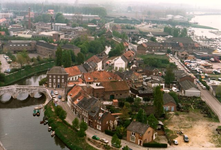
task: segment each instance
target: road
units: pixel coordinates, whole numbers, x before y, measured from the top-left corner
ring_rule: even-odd
[[[3,56],[3,54],[0,54],[0,60],[2,65],[1,66],[1,72],[3,73],[6,69],[10,68],[10,64],[8,64],[6,60]]]
[[[221,120],[221,104],[208,90],[204,90],[197,84],[198,87],[201,92],[201,99],[206,102],[206,103],[213,111],[218,117],[220,122]],[[173,61],[171,62],[175,62],[175,63],[179,69],[183,70],[188,74],[194,76],[193,74],[187,72],[189,71],[187,71],[188,69],[183,67],[179,61],[180,60],[178,60],[171,56],[170,59]]]

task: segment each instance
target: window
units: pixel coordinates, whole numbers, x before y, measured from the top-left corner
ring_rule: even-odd
[[[106,124],[108,124],[108,121],[106,121]]]
[[[57,78],[60,78],[60,76],[57,76]]]
[[[57,82],[60,82],[60,79],[57,79]]]
[[[54,79],[53,82],[56,82],[56,79]]]
[[[64,78],[64,76],[61,77]]]
[[[52,83],[49,83],[49,87],[51,88],[52,87]]]
[[[97,129],[100,130],[101,130],[101,126],[99,125],[97,125]]]
[[[55,74],[53,77],[56,78]]]
[[[62,79],[62,83],[64,83],[64,79]]]
[[[136,133],[132,132],[130,137],[130,141],[133,142],[135,142],[136,139],[135,134]]]
[[[133,132],[130,134],[135,136],[135,132]]]
[[[51,78],[51,75],[49,75],[49,78]]]
[[[51,79],[49,79],[49,82],[51,82]]]

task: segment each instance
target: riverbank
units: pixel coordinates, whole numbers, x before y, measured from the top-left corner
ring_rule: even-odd
[[[207,26],[195,24],[190,24],[190,27],[197,28],[208,29],[217,30],[219,29]]]
[[[56,115],[54,111],[55,106],[54,105],[51,101],[46,107],[45,105],[45,117],[46,115],[49,119],[48,118],[48,123],[52,128],[55,132],[57,137],[62,141],[64,142],[67,147],[71,149],[82,150],[96,150],[96,149],[87,143],[84,137],[83,138],[78,136],[77,133],[77,131],[70,126],[67,122],[63,121],[57,116]]]
[[[18,71],[5,76],[5,81],[4,83],[0,83],[0,86],[4,86],[12,84],[18,81],[26,78],[39,73],[46,71],[50,68],[54,66],[55,64],[55,62],[53,61],[44,63],[34,66],[30,66],[26,67],[23,69],[18,70]]]

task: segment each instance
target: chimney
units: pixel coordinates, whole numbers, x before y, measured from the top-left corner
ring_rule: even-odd
[[[31,23],[30,12],[30,8],[29,6],[28,19],[28,29],[31,29]]]

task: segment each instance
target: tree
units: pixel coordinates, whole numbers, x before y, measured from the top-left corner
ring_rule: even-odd
[[[26,61],[22,54],[20,53],[22,52],[19,52],[16,57],[17,57],[17,61],[21,66],[21,68]]]
[[[5,74],[4,73],[0,73],[0,82],[5,82]]]
[[[151,37],[150,40],[154,42],[156,42],[156,38],[155,37]]]
[[[62,64],[62,50],[60,46],[57,47],[56,56],[56,66],[61,66]]]
[[[74,64],[76,61],[76,57],[73,51],[74,50],[69,50],[69,52],[71,56],[71,60]]]
[[[125,104],[124,106],[121,110],[120,112],[122,113],[121,117],[120,115],[121,119],[125,120],[129,118],[129,109]]]
[[[72,126],[77,129],[79,128],[79,122],[78,118],[75,118],[72,122]]]
[[[127,145],[123,147],[122,150],[130,150],[128,146]]]
[[[63,62],[62,60],[62,64],[66,69],[66,67],[70,67],[71,65],[72,59],[71,61],[71,56],[70,51],[65,50],[63,51],[62,52],[62,58]]]
[[[221,85],[219,85],[216,90],[216,96],[220,98],[221,96]]]
[[[47,82],[47,78],[44,78],[39,81],[39,85],[42,85],[46,83]]]
[[[141,101],[141,99],[139,98],[135,98],[134,102],[134,106],[138,108],[139,108]]]
[[[163,95],[161,89],[161,87],[159,86],[157,86],[154,91],[154,103],[155,111],[155,115],[158,119],[164,112],[163,105]]]
[[[175,76],[172,69],[169,67],[168,67],[166,71],[165,80],[165,84],[169,85],[170,84],[175,80]]]
[[[167,54],[170,54],[171,53],[171,49],[167,49]]]
[[[62,120],[64,120],[65,119],[67,115],[66,110],[65,112],[61,106],[57,106],[56,108],[55,106],[55,112],[58,117]]]
[[[119,148],[121,147],[121,141],[115,133],[112,138],[111,143],[114,147]]]
[[[86,123],[82,121],[80,124],[80,130],[86,131],[88,127],[87,123]]]
[[[148,116],[147,119],[148,123],[153,129],[157,129],[158,123],[158,121],[153,114],[152,114]]]
[[[78,64],[82,64],[83,63],[85,58],[83,54],[83,52],[82,54],[81,52],[77,54],[77,59],[76,59]]]
[[[82,137],[86,136],[85,131],[80,129],[77,134],[78,134],[79,137]]]
[[[139,122],[147,124],[145,123],[147,123],[147,119],[146,112],[141,108],[140,108],[136,117],[136,120]]]
[[[171,95],[177,104],[180,102],[178,98],[177,93],[176,93],[172,91],[170,93],[169,91],[170,97]]]
[[[132,103],[134,102],[134,98],[132,97],[127,97],[126,100],[127,102]]]
[[[66,20],[62,13],[57,13],[55,17],[56,24],[57,23],[66,23]]]

